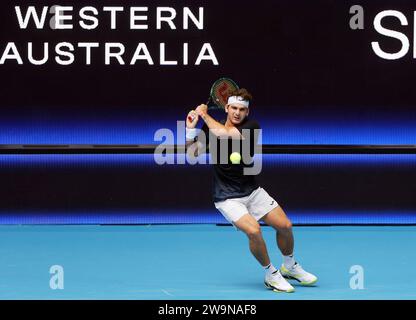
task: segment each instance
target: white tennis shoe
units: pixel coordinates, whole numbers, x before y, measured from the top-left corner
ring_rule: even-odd
[[[276,270],[276,271],[272,273],[265,276],[264,285],[265,283],[266,288],[271,289],[276,292],[282,292],[291,293],[295,291],[292,285],[286,280],[283,277],[279,270]]]
[[[295,264],[292,268],[288,269],[283,265],[281,266],[280,271],[283,277],[287,279],[293,279],[297,281],[302,285],[307,286],[311,286],[315,284],[317,282],[318,278],[314,275],[305,271],[298,263],[295,263]]]

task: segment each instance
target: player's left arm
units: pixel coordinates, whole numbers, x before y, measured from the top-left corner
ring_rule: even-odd
[[[207,106],[203,104],[204,105],[199,105],[195,110],[195,111],[203,120],[206,124],[209,129],[215,136],[224,137],[231,137],[237,139],[242,139],[242,135],[238,129],[234,127],[230,128],[225,127],[225,126],[217,121],[209,115],[207,110]]]

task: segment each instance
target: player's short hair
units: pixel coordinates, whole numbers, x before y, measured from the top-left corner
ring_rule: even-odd
[[[251,94],[249,93],[247,89],[243,88],[239,88],[241,89],[231,90],[228,93],[228,98],[232,96],[239,96],[243,98],[243,99],[248,101],[251,102],[253,98]]]

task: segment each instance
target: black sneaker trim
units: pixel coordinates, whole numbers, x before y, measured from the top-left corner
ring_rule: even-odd
[[[283,293],[287,293],[287,291],[279,289],[271,285],[265,281],[264,284],[265,285],[267,289],[271,289],[271,290]]]
[[[295,280],[299,282],[301,282],[301,281],[294,277],[287,275],[281,275],[286,279],[291,280]]]

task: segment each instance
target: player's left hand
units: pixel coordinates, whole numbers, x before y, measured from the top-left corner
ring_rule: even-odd
[[[207,114],[208,108],[208,106],[204,104],[202,104],[198,106],[195,110],[196,113],[200,116],[205,116],[203,115]]]

